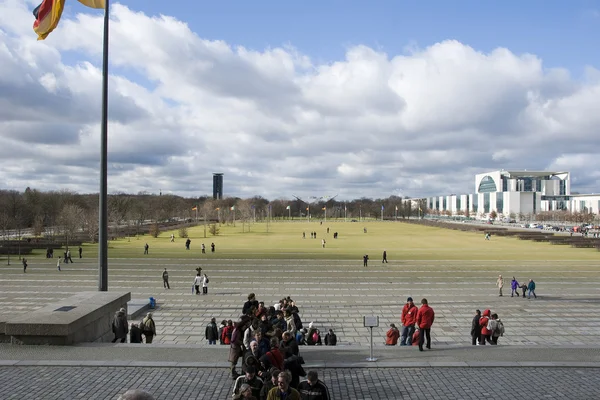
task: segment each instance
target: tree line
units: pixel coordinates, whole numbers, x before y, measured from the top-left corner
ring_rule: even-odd
[[[168,194],[157,195],[143,192],[137,194],[117,193],[108,195],[107,201],[109,232],[123,230],[137,234],[144,232],[144,227],[153,225],[157,227],[164,223],[182,221],[204,223],[206,232],[207,223],[241,224],[244,231],[254,222],[276,219],[300,219],[304,218],[329,219],[362,219],[366,218],[389,219],[402,219],[423,216],[427,212],[425,200],[413,200],[396,196],[378,199],[362,198],[344,202],[333,199],[308,202],[298,199],[278,199],[270,201],[260,196],[245,199],[234,197],[215,200],[206,196],[191,198]],[[96,242],[98,234],[98,194],[80,194],[65,190],[44,192],[28,187],[25,191],[5,190],[0,191],[0,230],[4,238],[21,238],[25,232],[36,237],[63,237],[66,241],[75,236],[90,242]]]

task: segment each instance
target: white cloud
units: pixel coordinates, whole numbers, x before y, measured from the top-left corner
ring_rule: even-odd
[[[554,168],[572,170],[579,191],[599,191],[600,177],[591,171],[598,170],[599,134],[600,74],[595,66],[586,66],[585,80],[575,81],[565,69],[546,69],[541,59],[531,54],[515,54],[501,47],[485,54],[457,41],[444,41],[422,49],[411,43],[405,54],[393,55],[361,45],[349,48],[344,59],[321,65],[290,46],[250,49],[200,38],[183,22],[167,16],[151,17],[116,3],[112,8],[109,149],[109,191],[162,191],[190,195],[210,194],[212,172],[225,172],[225,194],[243,197],[257,195],[271,198],[339,193],[342,200],[359,196],[384,197],[398,193],[413,196],[471,192],[473,175],[483,170],[520,168],[537,169]],[[97,192],[102,38],[102,14],[93,10],[86,14],[65,15],[58,29],[44,42],[37,42],[32,29],[31,6],[16,0],[0,0],[0,130],[0,180],[9,188],[70,189],[82,192]]]

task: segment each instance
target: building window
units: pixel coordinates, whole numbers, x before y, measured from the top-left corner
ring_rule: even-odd
[[[443,210],[446,211],[447,209],[447,199],[444,195],[443,200]]]
[[[503,196],[502,194],[498,194],[496,200],[496,210],[498,214],[502,214],[503,212]]]
[[[439,199],[440,198],[436,198],[436,202],[435,209],[439,211],[440,210]]]
[[[477,212],[478,210],[478,195],[474,194],[476,195],[473,195],[473,206],[472,210],[473,212]]]
[[[485,176],[481,181],[478,189],[478,193],[482,193],[497,192],[497,187],[492,177],[488,176]]]
[[[537,193],[535,192],[533,192],[533,214],[535,215],[537,212]]]
[[[466,208],[464,208],[468,211],[472,210],[470,208],[470,197],[468,196],[466,196]],[[600,202],[599,200],[599,204],[600,206]]]
[[[461,210],[461,198],[459,197],[457,197],[456,202],[456,210],[459,211]]]
[[[484,213],[489,213],[490,211],[490,193],[484,193]]]
[[[559,194],[562,195],[566,195],[566,181],[564,180],[560,180],[559,189]]]
[[[508,191],[508,178],[506,176],[502,176],[502,191],[504,192]]]

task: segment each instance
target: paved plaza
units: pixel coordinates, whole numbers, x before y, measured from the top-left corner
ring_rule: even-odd
[[[212,316],[218,320],[237,318],[247,294],[254,291],[259,299],[271,305],[287,294],[297,301],[304,324],[313,321],[320,330],[335,329],[341,346],[301,348],[309,369],[316,369],[329,386],[335,399],[502,399],[525,396],[538,399],[590,399],[600,392],[600,340],[596,332],[600,322],[600,280],[596,262],[584,261],[561,262],[547,261],[532,262],[484,260],[472,261],[423,261],[390,259],[389,265],[373,259],[365,269],[361,260],[214,260],[208,258],[191,261],[148,258],[110,259],[109,290],[131,292],[134,299],[156,298],[160,306],[154,311],[158,334],[153,345],[95,344],[68,347],[0,346],[0,399],[115,399],[128,388],[146,388],[160,399],[230,399],[231,381],[226,370],[227,346],[207,346],[203,330]],[[77,259],[56,272],[55,260],[30,259],[27,275],[17,264],[0,268],[0,303],[2,314],[15,315],[37,309],[80,291],[97,289],[97,259]],[[400,309],[408,295],[418,300],[425,296],[437,313],[432,332],[433,350],[420,353],[416,348],[384,347],[383,337],[391,322],[399,324]],[[492,308],[504,321],[506,333],[498,346],[469,346],[470,322],[475,309]],[[513,274],[521,281],[534,278],[537,284],[538,299],[511,298],[507,288]],[[374,330],[376,364],[364,361],[369,353],[369,333],[361,321],[364,315],[380,315],[380,327]],[[192,295],[192,282],[198,265],[210,276],[209,296]],[[506,279],[505,295],[499,298],[494,282],[500,272]],[[169,269],[171,290],[162,288],[161,272],[165,267]]]
[[[219,320],[237,318],[248,293],[253,292],[268,305],[287,295],[296,300],[303,322],[307,324],[312,321],[322,332],[333,327],[342,345],[365,346],[369,343],[368,330],[363,327],[362,316],[379,315],[381,327],[374,329],[375,345],[383,345],[383,337],[391,322],[398,324],[401,308],[407,297],[412,296],[416,303],[425,296],[437,314],[432,333],[433,344],[458,345],[468,343],[471,320],[475,309],[493,309],[505,323],[506,335],[501,340],[502,345],[599,345],[600,339],[596,329],[600,324],[600,276],[597,262],[583,261],[566,262],[472,261],[397,261],[390,257],[390,264],[383,264],[373,259],[368,268],[362,267],[362,261],[284,260],[212,260],[208,257],[197,261],[158,259],[110,259],[109,290],[131,291],[133,299],[156,298],[160,307],[154,312],[157,328],[156,342],[176,344],[205,344],[204,329],[212,316]],[[34,310],[83,290],[97,290],[97,260],[91,259],[64,265],[62,273],[57,271],[53,260],[31,259],[27,274],[23,274],[19,265],[3,266],[0,271],[0,308],[2,313],[14,315]],[[534,277],[538,299],[511,298],[509,286],[513,274],[522,282]],[[209,295],[192,295],[192,284],[196,266],[201,266],[210,278]],[[503,297],[498,296],[495,281],[499,272],[507,279]],[[169,269],[171,290],[163,289],[161,274],[164,267]]]

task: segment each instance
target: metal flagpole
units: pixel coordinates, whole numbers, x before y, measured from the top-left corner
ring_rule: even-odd
[[[99,291],[108,291],[108,245],[107,241],[108,237],[107,192],[107,163],[108,141],[108,67],[109,41],[109,0],[105,0],[104,19],[103,48],[102,85],[102,106],[101,129],[101,146],[100,169],[99,217],[99,232],[98,236],[99,244],[99,250],[98,254],[99,260],[99,278],[98,285]]]

